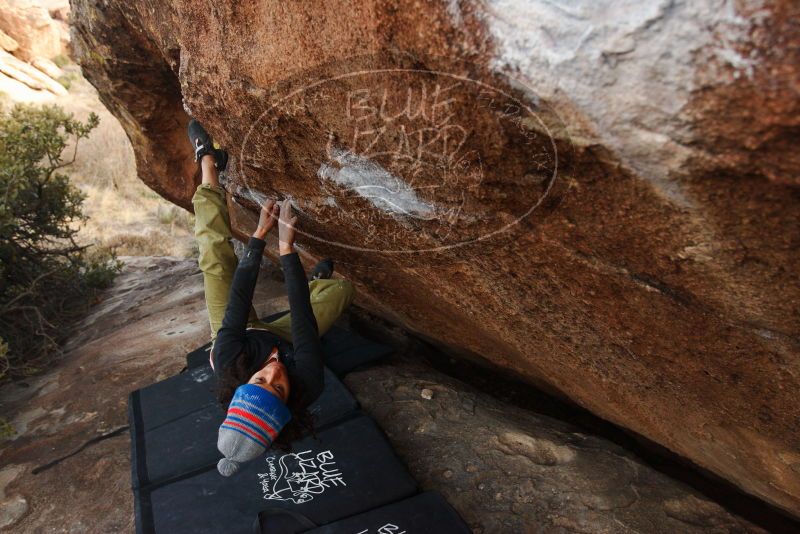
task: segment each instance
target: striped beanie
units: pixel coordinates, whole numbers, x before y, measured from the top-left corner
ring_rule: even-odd
[[[275,395],[261,387],[253,384],[245,384],[237,388],[229,406],[226,418],[218,430],[218,449],[225,457],[218,462],[218,471],[224,476],[230,476],[239,469],[240,464],[254,459],[265,452],[283,428],[291,419],[291,413],[287,406]]]

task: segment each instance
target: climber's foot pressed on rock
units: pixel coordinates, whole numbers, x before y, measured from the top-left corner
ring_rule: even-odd
[[[228,153],[216,145],[200,122],[195,119],[191,119],[188,125],[188,133],[190,141],[195,152],[195,161],[200,161],[204,155],[211,155],[215,161],[215,166],[218,171],[222,171],[226,168],[228,160]]]
[[[331,279],[334,269],[333,259],[326,258],[317,263],[317,264],[311,272],[309,280],[326,279]]]

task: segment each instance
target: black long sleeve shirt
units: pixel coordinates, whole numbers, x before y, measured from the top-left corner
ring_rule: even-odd
[[[303,392],[301,404],[308,405],[318,397],[324,386],[323,355],[316,322],[311,305],[309,289],[305,273],[297,253],[279,256],[284,275],[291,316],[292,344],[267,330],[246,329],[265,242],[252,236],[246,251],[235,272],[224,318],[215,341],[212,356],[215,371],[220,374],[223,369],[245,353],[252,357],[251,374],[256,372],[265,362],[273,348],[277,346],[282,360],[286,366],[291,386],[300,385]]]

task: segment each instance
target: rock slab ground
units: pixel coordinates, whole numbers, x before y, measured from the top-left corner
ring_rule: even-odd
[[[414,361],[412,353],[399,360],[351,375],[346,381],[367,410],[387,432],[392,443],[423,488],[441,491],[477,532],[548,532],[735,533],[763,531],[683,485],[649,468],[631,454],[606,441],[583,433],[574,426],[499,402]],[[63,359],[24,386],[7,384],[0,391],[0,404],[18,434],[0,444],[0,530],[17,532],[133,532],[133,494],[130,488],[130,442],[126,430],[88,446],[78,453],[34,475],[32,470],[79,449],[88,440],[113,433],[127,424],[127,395],[133,390],[177,373],[184,365],[185,353],[206,341],[208,335],[201,276],[194,261],[163,258],[126,258],[125,270],[73,336]],[[287,307],[281,282],[262,272],[255,301],[258,312],[265,315]]]

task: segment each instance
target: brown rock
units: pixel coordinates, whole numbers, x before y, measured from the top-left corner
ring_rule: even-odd
[[[504,367],[664,446],[792,513],[800,511],[800,478],[792,467],[800,461],[800,407],[797,402],[800,331],[800,202],[797,189],[800,63],[797,1],[770,0],[755,14],[745,7],[718,9],[708,2],[665,3],[603,0],[564,11],[543,0],[422,5],[396,1],[330,2],[293,6],[272,0],[253,3],[220,2],[213,11],[184,0],[140,7],[119,1],[73,1],[74,48],[85,73],[134,142],[140,178],[165,197],[188,209],[198,173],[184,131],[190,110],[233,155],[227,179],[235,231],[241,239],[254,223],[259,198],[290,195],[301,210],[302,246],[313,254],[337,257],[340,271],[357,282],[362,304],[431,340]]]
[[[26,65],[4,51],[0,55],[0,73],[6,76],[24,84],[30,88],[36,90],[46,90],[45,85],[35,78],[30,75],[25,69],[20,67]]]
[[[70,11],[69,0],[39,0],[41,4],[45,7],[50,15],[53,19],[67,23],[69,22],[69,15]]]
[[[19,48],[18,42],[0,29],[0,48],[8,52],[13,52]]]
[[[6,494],[6,489],[9,484],[14,481],[23,470],[21,466],[4,467],[0,472],[0,528],[12,526],[27,512],[28,508],[27,500],[22,496],[18,494]]]
[[[37,56],[48,58],[67,54],[68,34],[68,28],[65,21],[53,20],[43,0],[0,0],[0,30],[12,37],[20,46],[15,52],[20,58],[27,61]]]
[[[10,77],[23,83],[33,89],[42,90],[46,90],[56,95],[66,95],[67,91],[64,86],[51,78],[47,74],[35,67],[18,59],[12,55],[4,51],[0,50],[0,72]]]
[[[54,63],[48,59],[39,57],[32,59],[30,63],[34,67],[39,70],[52,79],[56,80],[63,75],[63,71]]]

